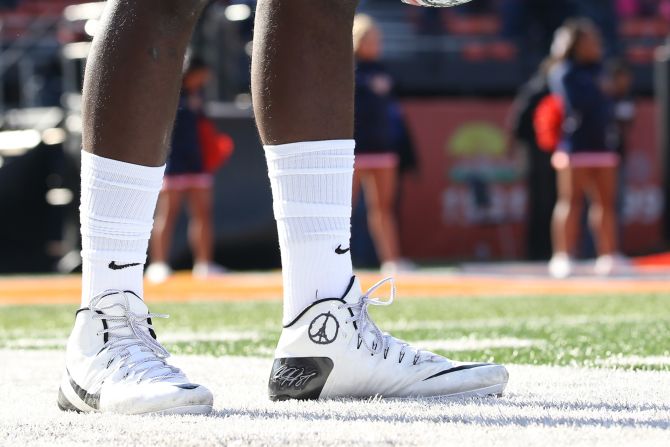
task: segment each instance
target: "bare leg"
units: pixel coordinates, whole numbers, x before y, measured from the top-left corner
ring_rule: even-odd
[[[166,353],[159,343],[145,334],[155,335],[149,311],[143,300],[143,271],[158,197],[162,186],[167,143],[175,113],[184,52],[203,1],[187,0],[109,0],[87,65],[83,102],[83,144],[81,177],[82,287],[82,306],[67,345],[66,370],[59,393],[59,408],[86,412],[95,411],[129,414],[170,412],[177,408],[189,413],[207,413],[211,411],[213,399],[211,392],[202,386],[179,388],[171,385],[191,382],[181,371],[166,364]],[[111,341],[121,339],[138,348],[130,350],[109,349]],[[81,389],[96,390],[98,399],[84,399]],[[124,380],[129,377],[139,377],[143,380]],[[104,324],[110,317],[115,324]],[[120,367],[126,374],[117,374]]]
[[[86,150],[103,157],[149,166],[159,166],[164,163],[177,104],[184,54],[192,33],[193,28],[204,4],[205,0],[109,0],[103,20],[100,33],[96,36],[88,63],[84,86],[83,107],[84,128],[83,133],[83,145]]]
[[[401,258],[400,252],[396,219],[393,212],[396,197],[397,177],[397,172],[395,168],[386,168],[382,169],[370,169],[365,172],[365,193],[369,227],[375,242],[375,245],[382,262],[397,261]]]
[[[437,358],[400,343],[376,329],[372,331],[367,306],[375,301],[371,296],[373,289],[366,295],[352,273],[349,244],[354,154],[353,129],[353,79],[352,26],[356,3],[352,0],[260,0],[258,4],[253,69],[254,106],[267,161],[282,258],[284,287],[284,324],[269,382],[271,400],[319,398],[356,393],[369,396],[393,394],[403,382],[410,389],[430,389],[425,379],[436,370]],[[495,374],[480,373],[476,386],[488,390],[499,384],[493,394],[502,392],[508,376],[504,368],[494,366]],[[309,370],[309,386],[297,387],[287,379],[287,372]],[[439,388],[432,395],[455,394]],[[393,362],[393,371],[380,371]],[[445,371],[454,364],[444,361]],[[392,282],[386,279],[375,287]],[[359,349],[353,349],[357,339]]]
[[[554,212],[552,224],[552,234],[554,253],[565,253],[570,255],[574,254],[579,230],[580,218],[583,206],[585,183],[588,178],[583,169],[577,169],[568,168],[557,171],[558,195],[558,200]]]
[[[590,220],[591,227],[597,241],[598,254],[601,256],[606,255],[611,255],[617,252],[616,230],[617,226],[616,221],[616,184],[617,168],[597,168],[592,170],[592,175],[593,185],[591,197]]]
[[[348,139],[353,137],[354,94],[352,26],[357,0],[259,0],[257,9],[252,69],[252,86],[255,113],[260,134],[264,144],[281,144],[305,141]]]
[[[362,173],[360,169],[355,169],[353,176],[352,197],[352,208],[356,210],[360,196],[362,185]]]
[[[284,323],[288,323],[310,304],[321,297],[340,297],[347,290],[353,274],[350,251],[350,228],[353,163],[354,68],[352,29],[357,0],[259,0],[257,8],[252,69],[252,90],[258,129],[265,148],[273,194],[281,254],[284,291]]]
[[[181,208],[183,195],[181,191],[177,190],[164,190],[159,197],[155,219],[154,227],[152,232],[150,249],[151,249],[151,262],[168,263],[172,237],[174,232],[174,227]]]
[[[188,191],[188,203],[190,212],[189,233],[189,239],[193,252],[195,263],[210,264],[213,259],[213,239],[212,194],[211,188],[195,188]]]

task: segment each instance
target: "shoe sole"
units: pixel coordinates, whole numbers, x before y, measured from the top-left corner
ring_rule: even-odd
[[[89,413],[100,413],[101,411],[90,406],[80,398],[72,388],[68,381],[64,380],[59,389],[57,403],[59,409],[66,412]],[[127,413],[135,415],[205,415],[211,413],[213,408],[212,405],[189,405],[185,406],[179,406],[155,411],[135,413]]]
[[[479,389],[466,391],[459,393],[441,395],[427,396],[389,397],[380,397],[384,400],[437,400],[442,399],[457,400],[461,400],[477,398],[499,398],[503,397],[503,393],[507,385],[507,382],[495,385]],[[270,400],[274,402],[279,402],[291,400],[319,400],[342,399],[347,399],[366,400],[376,396],[334,396],[314,398],[298,398],[286,395],[271,395]]]
[[[494,397],[499,398],[503,397],[503,393],[507,385],[507,382],[495,385],[479,389],[452,394],[431,396],[406,397],[400,398],[402,400],[419,398],[428,400],[437,399],[443,399],[458,400],[476,398],[489,398]]]

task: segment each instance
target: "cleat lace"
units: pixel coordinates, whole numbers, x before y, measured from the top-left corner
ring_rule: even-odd
[[[138,377],[137,381],[147,380],[151,382],[174,378],[182,378],[183,374],[180,369],[168,364],[165,360],[170,356],[169,352],[154,339],[149,332],[154,329],[148,320],[152,318],[169,318],[169,315],[152,313],[140,315],[133,313],[130,308],[127,292],[116,290],[108,290],[95,296],[91,301],[89,307],[94,312],[92,319],[107,320],[107,328],[99,331],[97,335],[108,334],[107,342],[103,346],[100,352],[107,349],[112,357],[108,363],[108,369],[117,357],[119,361],[117,369],[124,372],[124,378],[132,373]],[[121,294],[124,298],[126,304],[116,303],[109,306],[100,306],[101,299],[111,294]],[[122,311],[122,315],[111,315],[106,312],[116,307]],[[140,358],[136,355],[138,351],[147,354]],[[129,334],[119,334],[125,329],[129,329]],[[130,347],[136,347],[139,349],[131,351]]]
[[[394,337],[388,333],[382,332],[369,315],[368,308],[370,305],[377,306],[390,306],[394,301],[396,294],[395,278],[389,277],[379,281],[364,293],[357,303],[339,305],[339,308],[344,308],[351,309],[354,315],[345,321],[348,323],[355,323],[359,331],[358,347],[360,348],[361,342],[370,351],[372,355],[383,353],[386,360],[389,348],[393,345],[400,345],[398,359],[398,363],[401,363],[405,356],[408,349],[414,353],[413,365],[416,365],[423,362],[438,360],[440,357],[430,352],[414,348],[404,341]],[[378,289],[388,283],[391,288],[389,298],[385,300],[372,297],[372,294]],[[374,339],[371,344],[367,341],[365,336],[368,332],[373,334]]]

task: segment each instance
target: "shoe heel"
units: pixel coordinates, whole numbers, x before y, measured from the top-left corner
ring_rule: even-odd
[[[78,413],[82,413],[82,411],[75,407],[67,398],[63,393],[61,388],[59,388],[58,394],[57,405],[58,403],[58,408],[63,411],[73,411]]]
[[[314,400],[319,398],[333,367],[333,363],[330,358],[322,357],[304,357],[300,358],[283,358],[275,359],[270,376],[268,388],[270,401],[281,401],[293,399],[300,400]]]

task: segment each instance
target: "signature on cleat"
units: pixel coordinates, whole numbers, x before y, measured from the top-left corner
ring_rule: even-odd
[[[297,389],[303,389],[309,382],[313,378],[317,375],[317,371],[306,371],[305,368],[299,367],[293,367],[286,365],[279,367],[271,377],[271,381],[278,384],[281,388],[288,387],[288,388],[293,387]]]

